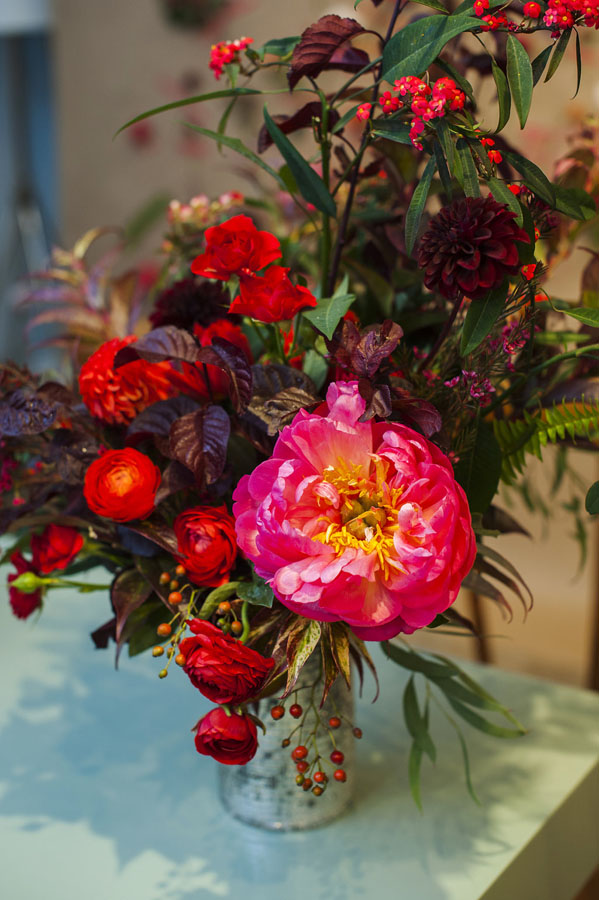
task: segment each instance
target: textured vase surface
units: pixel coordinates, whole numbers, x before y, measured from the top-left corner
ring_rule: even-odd
[[[319,708],[322,691],[322,680],[314,691],[315,705],[325,726],[331,716],[339,716],[343,724],[333,732],[336,748],[342,751],[345,757],[342,768],[347,772],[347,782],[336,782],[332,774],[337,767],[328,758],[334,748],[326,727],[320,729],[317,735],[318,749],[323,758],[322,767],[329,779],[323,794],[318,797],[296,785],[297,768],[291,757],[291,750],[301,742],[308,746],[311,760],[314,755],[313,744],[297,731],[291,734],[301,720],[295,720],[289,715],[288,708],[295,700],[293,695],[285,701],[286,713],[284,717],[276,721],[271,718],[270,709],[281,702],[275,697],[260,701],[257,714],[267,728],[266,736],[259,730],[259,748],[254,758],[244,766],[219,765],[219,786],[221,799],[228,812],[241,821],[260,828],[283,831],[308,829],[322,826],[343,814],[349,807],[352,801],[354,741],[352,727],[354,711],[353,693],[339,676],[331,689],[323,707]],[[305,708],[309,706],[312,686],[321,672],[320,654],[315,660],[309,660],[298,678],[297,702]],[[287,748],[281,747],[282,741],[289,737],[292,741]],[[310,723],[314,721],[311,711]]]

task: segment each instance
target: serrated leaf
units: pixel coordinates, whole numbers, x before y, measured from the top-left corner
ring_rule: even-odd
[[[545,79],[545,83],[550,80],[557,70],[562,60],[570,39],[572,31],[571,27],[562,31],[559,38],[554,47],[554,49]]]
[[[492,73],[496,86],[499,111],[499,119],[496,129],[496,133],[500,132],[505,126],[509,120],[511,109],[511,97],[507,79],[505,74],[502,69],[498,66],[494,59],[492,59]]]
[[[502,461],[502,453],[491,427],[483,421],[479,421],[474,442],[469,451],[461,457],[455,468],[455,477],[466,493],[471,511],[484,513],[495,495],[501,473]]]
[[[405,238],[406,250],[410,255],[415,244],[422,215],[425,207],[433,177],[436,169],[436,160],[432,156],[427,163],[413,194],[406,214],[405,227]]]
[[[286,687],[283,696],[287,696],[293,688],[303,667],[318,645],[321,635],[321,626],[320,622],[309,620],[305,626],[300,638],[290,651],[288,645],[288,674]]]
[[[478,175],[468,142],[463,138],[459,138],[456,144],[456,156],[459,161],[461,173],[461,182],[464,192],[467,197],[476,197],[480,196],[480,189]]]
[[[539,167],[530,161],[514,151],[507,151],[503,153],[506,159],[521,175],[525,184],[528,187],[543,200],[553,207],[555,203],[555,192],[554,187]]]
[[[383,55],[382,77],[391,83],[396,79],[409,75],[422,75],[451,39],[466,31],[477,28],[481,23],[478,19],[467,16],[432,15],[409,24],[396,33],[386,44]]]
[[[113,137],[115,137],[130,126],[150,117],[178,108],[185,106],[207,101],[231,97],[236,97],[246,95],[257,95],[263,93],[260,90],[247,88],[233,88],[208,93],[177,100],[145,112],[135,117],[119,128]]]
[[[585,502],[585,510],[591,515],[599,515],[599,481],[596,481],[589,489],[586,495]]]
[[[321,178],[317,173],[301,155],[273,120],[265,106],[263,112],[267,130],[286,162],[293,175],[299,190],[305,200],[327,215],[335,218],[337,214],[336,203]]]
[[[351,306],[355,299],[355,294],[341,293],[318,301],[318,306],[315,308],[303,313],[303,318],[310,322],[311,324],[329,339],[331,339],[338,323]]]
[[[532,100],[533,82],[533,74],[530,60],[526,51],[520,40],[512,34],[508,34],[506,47],[507,57],[507,77],[518,115],[521,128],[524,128],[529,113]]]
[[[471,301],[463,326],[460,351],[462,356],[466,356],[474,351],[489,334],[505,307],[507,292],[507,285],[504,281],[499,287],[492,290],[484,297]]]
[[[493,177],[489,177],[487,180],[489,187],[496,201],[505,205],[516,214],[516,221],[518,225],[522,226],[523,222],[523,213],[522,208],[518,200],[510,190],[505,183]]]

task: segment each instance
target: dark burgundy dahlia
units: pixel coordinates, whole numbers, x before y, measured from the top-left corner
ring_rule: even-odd
[[[156,301],[154,309],[150,316],[150,320],[154,328],[171,325],[191,330],[196,322],[204,327],[226,315],[230,301],[229,294],[221,286],[199,281],[192,277],[177,281],[161,292]]]
[[[515,214],[505,206],[498,203],[491,197],[462,198],[443,208],[431,221],[420,242],[417,256],[419,265],[424,271],[424,283],[427,288],[437,291],[451,300],[462,294],[474,299],[482,297],[490,290],[499,286],[506,276],[515,274],[519,267],[519,256],[516,241],[529,243],[529,237],[515,222]]]

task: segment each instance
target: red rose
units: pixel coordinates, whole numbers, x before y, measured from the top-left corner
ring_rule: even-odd
[[[41,604],[42,594],[41,590],[30,593],[23,592],[14,587],[9,587],[9,601],[12,609],[15,616],[21,619],[27,619]],[[16,573],[11,573],[7,579],[9,585],[20,575],[26,572],[35,572],[35,566],[30,562],[25,559],[20,551],[15,551],[10,558],[11,563],[16,567]]]
[[[169,362],[149,363],[143,360],[136,360],[114,370],[114,359],[117,352],[138,339],[134,334],[123,339],[115,338],[105,343],[91,355],[81,368],[79,379],[79,386],[83,402],[94,417],[112,424],[127,424],[139,413],[155,402],[166,399],[173,395],[174,391],[168,380],[171,367]]]
[[[234,274],[240,274],[242,270],[258,271],[281,257],[279,240],[269,232],[259,231],[248,216],[238,215],[219,225],[208,228],[205,233],[206,243],[206,251],[194,259],[191,265],[191,272],[208,278],[226,281]]]
[[[250,761],[254,756],[258,746],[256,726],[251,718],[245,714],[238,715],[233,713],[229,716],[223,708],[219,707],[212,710],[199,721],[196,732],[195,743],[197,751],[201,754],[211,756],[221,763],[229,765],[242,765]]]
[[[73,528],[62,526],[52,523],[46,527],[41,535],[31,535],[31,545],[33,565],[36,571],[43,574],[47,574],[58,569],[64,570],[83,547],[83,537]]]
[[[246,701],[258,693],[275,663],[273,659],[264,657],[252,649],[245,646],[234,638],[224,634],[220,629],[205,621],[195,619],[192,623],[193,636],[185,639],[179,644],[179,649],[185,658],[184,670],[192,682],[204,696],[216,703],[237,705]]]
[[[317,306],[317,300],[306,287],[293,285],[287,274],[290,269],[280,266],[271,266],[263,277],[245,272],[240,279],[240,293],[231,304],[229,312],[246,315],[265,323],[272,323],[292,318],[300,309]]]
[[[178,515],[172,524],[177,538],[179,555],[177,559],[185,568],[188,576],[194,583],[201,586],[214,587],[226,583],[237,553],[234,520],[224,505],[220,507],[194,507]]]
[[[209,364],[205,367],[210,387],[209,393],[203,366],[182,362],[180,372],[173,367],[169,377],[171,384],[183,393],[198,397],[202,399],[210,399],[210,393],[213,399],[218,399],[226,396],[228,391],[228,377],[225,372],[215,366]],[[206,327],[196,324],[192,330],[203,348],[211,345],[214,337],[222,337],[243,351],[249,363],[253,362],[250,346],[246,337],[239,326],[226,319],[219,319]]]
[[[147,517],[154,509],[155,495],[161,480],[160,470],[147,456],[132,448],[126,448],[122,450],[109,450],[90,465],[85,476],[84,495],[90,509],[96,514],[120,522],[124,522]]]

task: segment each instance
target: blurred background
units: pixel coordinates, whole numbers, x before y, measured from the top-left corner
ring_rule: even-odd
[[[51,334],[51,324],[34,330],[36,350],[24,340],[25,314],[14,308],[26,275],[46,266],[51,245],[70,248],[83,233],[97,226],[124,227],[128,240],[124,266],[137,262],[155,268],[169,200],[186,201],[203,192],[213,199],[226,190],[255,191],[246,170],[232,154],[219,155],[213,146],[183,126],[186,121],[215,129],[223,108],[217,104],[190,106],[144,122],[114,138],[115,130],[140,112],[187,96],[219,89],[208,66],[211,43],[248,35],[260,46],[266,39],[296,34],[326,11],[354,17],[353,2],[323,4],[322,0],[239,0],[1,0],[0,15],[0,357],[27,360],[36,371],[61,365],[55,349],[44,346],[44,334]],[[462,597],[459,608],[467,615],[482,616],[481,628],[488,637],[482,647],[471,639],[430,633],[413,638],[415,644],[472,658],[485,658],[504,667],[578,685],[591,685],[599,603],[599,524],[587,524],[586,564],[581,567],[582,536],[575,537],[575,518],[562,510],[569,498],[567,485],[548,503],[547,516],[531,515],[524,500],[512,492],[501,501],[530,533],[502,537],[500,551],[516,565],[534,593],[535,605],[526,622],[517,602],[509,625],[488,601],[480,610],[469,595]],[[587,116],[597,116],[599,101],[599,40],[596,31],[581,29],[583,80],[577,98],[574,47],[570,45],[557,77],[537,88],[524,138],[513,115],[505,135],[550,175]],[[589,257],[578,249],[546,285],[550,295],[568,299],[578,298],[581,272]],[[531,485],[547,497],[554,469],[552,453],[546,452],[547,465],[531,465]],[[586,486],[599,478],[599,461],[593,454],[577,453],[576,470]],[[260,111],[260,102],[235,111],[229,131],[238,135]],[[482,126],[494,127],[496,112],[493,90],[489,90]],[[380,21],[384,11],[364,2],[358,11],[360,20]],[[534,37],[525,39],[532,57],[547,43]],[[270,101],[271,110],[285,111],[285,94]]]

